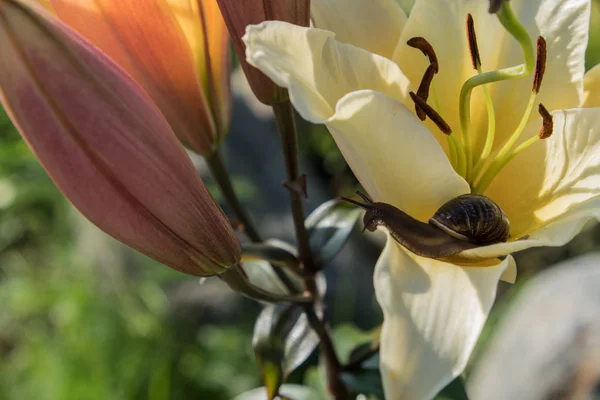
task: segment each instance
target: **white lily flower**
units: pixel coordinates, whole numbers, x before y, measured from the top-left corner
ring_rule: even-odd
[[[374,201],[390,204],[425,223],[444,202],[466,193],[483,193],[498,204],[512,223],[508,242],[476,247],[444,259],[420,257],[397,243],[386,228],[380,227],[389,237],[375,268],[374,285],[384,316],[381,343],[381,367],[386,399],[429,399],[463,371],[494,301],[498,279],[514,281],[517,271],[510,253],[535,246],[560,246],[571,240],[589,218],[600,218],[600,107],[600,71],[597,66],[584,77],[584,56],[587,40],[590,10],[590,0],[513,0],[509,3],[514,13],[504,14],[505,21],[514,16],[510,31],[520,39],[515,40],[495,15],[489,14],[487,0],[417,0],[408,18],[394,0],[312,0],[312,18],[316,28],[303,28],[280,22],[267,22],[246,28],[247,60],[281,86],[288,88],[292,102],[304,119],[327,126],[354,173]],[[439,71],[432,80],[428,104],[454,132],[447,136],[430,119],[420,122],[408,92],[417,90],[427,69],[434,63],[406,42],[415,37],[423,37],[436,52]],[[465,22],[469,13],[473,18],[481,62],[474,67]],[[469,102],[460,91],[489,72],[509,68],[494,75],[494,83],[474,88]],[[541,103],[552,112],[542,119],[532,110],[535,103]],[[547,44],[538,43],[538,63],[535,67],[535,38],[542,36]],[[543,83],[532,89],[533,74]]]

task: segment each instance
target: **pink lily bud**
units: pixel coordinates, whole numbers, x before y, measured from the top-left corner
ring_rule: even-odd
[[[118,240],[168,266],[188,274],[199,276],[211,276],[222,272],[240,261],[240,245],[228,221],[207,190],[164,117],[140,87],[108,57],[42,8],[25,0],[2,0],[0,4],[0,100],[22,135],[56,184],[73,205],[101,229]]]
[[[215,0],[157,0],[140,2],[140,0],[51,0],[54,10],[60,19],[101,49],[130,74],[147,91],[171,125],[175,133],[185,146],[203,155],[211,154],[226,135],[230,121],[231,97],[229,81],[230,69],[229,41],[225,24],[220,14]]]
[[[302,26],[308,26],[310,15],[310,0],[217,0],[234,45],[235,49],[244,72],[256,97],[264,104],[273,104],[278,98],[277,87],[270,79],[257,69],[247,63],[245,52],[245,45],[241,38],[245,33],[246,26],[260,23],[267,20],[279,20]]]

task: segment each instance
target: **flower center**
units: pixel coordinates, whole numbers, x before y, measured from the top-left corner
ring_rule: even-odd
[[[498,174],[514,157],[540,140],[551,136],[553,127],[552,116],[540,102],[538,111],[542,118],[542,126],[538,135],[519,142],[526,125],[530,118],[537,95],[540,90],[546,65],[546,41],[542,36],[538,37],[535,51],[530,36],[515,16],[508,2],[504,2],[497,16],[502,25],[519,43],[523,51],[525,62],[515,66],[487,72],[483,72],[472,15],[467,15],[467,34],[472,64],[477,73],[463,84],[459,100],[459,114],[460,128],[456,135],[435,109],[427,103],[429,92],[434,76],[439,70],[439,64],[433,48],[425,39],[419,37],[410,39],[407,44],[420,50],[428,57],[430,64],[426,70],[416,93],[411,91],[410,95],[415,104],[416,115],[423,121],[428,117],[446,136],[448,141],[449,157],[454,168],[470,185],[473,193],[484,193],[492,181]],[[530,75],[533,71],[534,75],[530,97],[522,117],[517,127],[507,140],[493,152],[495,141],[495,114],[491,96],[487,86],[491,83],[520,78]],[[477,86],[482,86],[487,115],[487,131],[483,148],[479,150],[475,148],[474,137],[470,130],[471,119],[470,112],[471,93]]]

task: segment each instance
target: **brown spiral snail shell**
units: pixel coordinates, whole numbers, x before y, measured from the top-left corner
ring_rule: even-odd
[[[506,242],[510,235],[510,225],[507,216],[495,202],[484,195],[476,194],[464,194],[450,200],[441,206],[427,223],[420,222],[392,205],[381,202],[373,202],[364,194],[357,192],[366,202],[362,203],[348,198],[344,199],[365,209],[364,223],[365,229],[374,232],[378,226],[385,226],[396,241],[417,255],[432,258],[441,258],[451,256],[462,251],[485,245]]]

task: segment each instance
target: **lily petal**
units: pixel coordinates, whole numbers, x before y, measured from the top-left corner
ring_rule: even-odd
[[[264,22],[260,24],[248,26],[243,39],[246,45],[246,56],[249,63],[259,69],[278,85],[289,89],[291,101],[304,118],[315,123],[323,123],[333,115],[338,101],[345,95],[351,92],[364,89],[376,90],[402,100],[408,96],[408,82],[396,64],[385,58],[350,45],[337,42],[334,33],[314,28],[305,28],[282,22]]]
[[[565,244],[579,231],[586,220],[596,217],[600,206],[597,200],[600,195],[600,108],[559,110],[553,113],[554,129],[552,136],[533,145],[521,153],[505,167],[493,181],[485,194],[496,201],[507,214],[511,223],[511,233],[514,240],[529,234],[529,239],[473,249],[460,254],[464,256],[494,257],[534,246],[559,246]],[[536,134],[541,125],[541,121],[534,121],[528,125],[523,136],[528,137]]]
[[[438,56],[440,72],[434,79],[432,89],[432,103],[454,130],[459,128],[458,102],[460,90],[464,82],[475,73],[471,65],[465,26],[467,12],[473,15],[484,72],[521,64],[524,60],[520,46],[501,25],[495,16],[487,12],[488,2],[475,0],[440,1],[434,0],[420,0],[415,3],[393,58],[412,82],[419,82],[428,64],[426,60],[418,51],[406,45],[407,40],[416,36],[422,36],[432,44]],[[587,43],[590,9],[588,0],[513,0],[509,4],[534,41],[540,35],[546,38],[548,57],[542,88],[538,98],[549,110],[576,107],[580,104],[583,94],[584,54]],[[531,91],[531,77],[497,83],[489,87],[496,113],[496,141],[501,144],[516,128],[524,110]],[[475,89],[471,102],[472,128],[479,145],[483,144],[487,124],[484,100],[480,89]]]
[[[332,31],[336,34],[336,38],[339,42],[351,44],[387,58],[391,58],[407,18],[405,13],[395,0],[372,0],[367,2],[363,0],[311,0],[311,16],[314,24],[317,28]]]
[[[441,205],[450,199],[470,191],[469,187],[465,180],[455,172],[439,144],[423,124],[400,101],[376,91],[365,90],[352,93],[342,98],[337,105],[336,113],[326,124],[345,158],[361,183],[375,201],[383,201],[399,208],[415,218],[427,221]]]
[[[600,197],[597,196],[589,200],[567,210],[559,217],[547,223],[532,233],[525,239],[476,248],[469,250],[460,253],[460,257],[473,260],[486,259],[497,257],[534,247],[543,247],[547,246],[556,247],[563,246],[572,240],[581,230],[588,221],[596,219],[600,222]]]
[[[282,21],[301,26],[309,26],[310,0],[217,0],[222,14],[225,20],[241,65],[255,96],[264,104],[272,104],[279,96],[278,89],[268,78],[251,66],[245,61],[246,49],[242,39],[247,26],[269,20]]]
[[[384,320],[381,336],[380,366],[386,398],[391,400],[406,399],[416,400],[429,399],[463,371],[495,299],[497,283],[504,271],[514,263],[511,256],[490,266],[480,267],[463,267],[433,259],[419,257],[405,250],[395,242],[388,233],[387,243],[375,267],[374,284],[378,301],[384,313]]]
[[[515,157],[498,175],[492,182],[485,194],[496,201],[507,214],[512,224],[512,235],[518,237],[529,234],[543,224],[561,215],[569,208],[596,196],[600,195],[600,108],[564,110],[553,112],[554,129],[551,137],[536,143]],[[524,138],[535,136],[542,125],[542,121],[535,121],[530,123],[523,134]]]
[[[600,64],[595,66],[586,73],[584,79],[584,99],[582,105],[583,108],[600,107]]]
[[[220,141],[227,132],[231,116],[231,97],[230,82],[231,59],[229,38],[226,25],[221,14],[216,0],[166,0],[171,10],[177,19],[186,37],[191,50],[191,54],[195,61],[195,67],[206,97],[210,102],[217,127],[217,134]]]
[[[142,89],[108,57],[58,20],[25,0],[11,1],[0,1],[0,99],[20,132],[62,192],[82,213],[102,230],[131,247],[173,268],[192,275],[205,276],[214,275],[239,262],[241,255],[240,245],[229,223],[199,178],[191,162],[162,115]]]
[[[199,84],[195,65],[187,39],[176,18],[166,2],[162,1],[145,2],[143,8],[137,0],[124,0],[120,1],[104,0],[52,0],[52,4],[60,18],[105,52],[122,67],[128,71],[134,78],[150,95],[162,111],[180,140],[187,146],[197,152],[205,154],[212,150],[212,139],[215,134],[215,126],[203,91]]]

